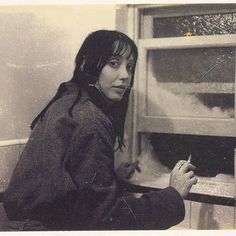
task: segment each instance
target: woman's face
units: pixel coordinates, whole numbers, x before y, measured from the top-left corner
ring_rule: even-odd
[[[125,92],[130,85],[132,74],[135,64],[134,59],[132,54],[128,59],[125,54],[122,56],[113,56],[111,57],[103,68],[99,76],[99,78],[95,85],[97,88],[101,90],[106,97],[110,100],[114,102],[119,102],[122,98]]]

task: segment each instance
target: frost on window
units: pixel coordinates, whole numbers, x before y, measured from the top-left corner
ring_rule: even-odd
[[[211,35],[236,34],[236,13],[226,13],[224,14],[209,14],[201,15],[185,16],[177,17],[157,18],[157,17],[153,19],[153,38],[170,37],[190,36]]]
[[[231,47],[223,47],[221,48],[207,48],[185,49],[153,50],[149,50],[147,55],[148,75],[148,95],[149,99],[147,109],[148,115],[161,116],[201,117],[222,118],[234,118],[235,64],[235,48]]]
[[[154,50],[149,50],[147,55],[148,75],[148,88],[149,100],[147,110],[148,115],[161,116],[189,117],[234,118],[235,94],[235,47],[221,47],[182,49]],[[223,35],[236,33],[236,13],[224,13],[219,14],[207,14],[187,16],[165,17],[153,17],[153,38],[170,37],[197,36],[204,35]],[[155,109],[157,103],[160,109]]]

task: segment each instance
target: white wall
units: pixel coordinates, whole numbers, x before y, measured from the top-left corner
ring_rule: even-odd
[[[23,138],[27,137],[29,133],[29,126],[32,120],[55,93],[56,89],[61,81],[66,81],[70,79],[72,75],[74,67],[74,59],[79,48],[87,34],[98,29],[115,29],[115,5],[84,5],[58,6],[0,6],[0,82],[1,86],[0,99],[0,140],[5,140]]]

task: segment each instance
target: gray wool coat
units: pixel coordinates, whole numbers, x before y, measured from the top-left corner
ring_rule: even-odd
[[[114,147],[115,141],[113,125],[107,112],[109,107],[105,102],[96,103],[86,91],[82,91],[81,98],[74,108],[72,118],[68,114],[68,109],[73,103],[78,93],[78,86],[70,81],[67,85],[68,89],[63,96],[51,105],[45,114],[43,120],[39,121],[31,133],[30,137],[14,172],[7,190],[4,195],[4,206],[11,223],[17,225],[21,222],[21,229],[26,230],[99,230],[128,229],[165,229],[182,221],[185,214],[184,203],[178,192],[173,187],[168,187],[160,191],[152,191],[144,194],[139,198],[125,195],[119,184],[114,169]]]

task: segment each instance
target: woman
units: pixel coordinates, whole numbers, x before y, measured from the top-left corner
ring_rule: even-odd
[[[61,84],[55,96],[41,113],[35,119],[32,123],[32,132],[18,164],[14,172],[8,188],[4,196],[4,206],[12,225],[24,230],[83,230],[116,229],[165,229],[180,222],[185,216],[183,199],[196,180],[192,171],[194,167],[185,161],[180,161],[172,173],[169,187],[158,192],[154,191],[146,194],[139,198],[123,195],[123,189],[114,170],[114,150],[123,146],[124,126],[130,90],[133,84],[136,61],[138,56],[137,49],[133,41],[122,33],[115,31],[100,30],[92,33],[86,38],[77,55],[73,77],[70,81]],[[117,140],[117,147],[114,146]]]

